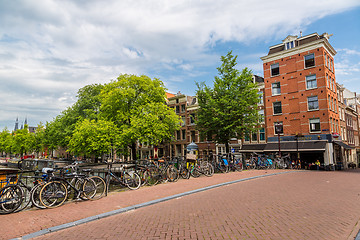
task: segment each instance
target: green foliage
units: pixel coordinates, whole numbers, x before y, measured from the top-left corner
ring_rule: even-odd
[[[119,144],[119,139],[118,137],[119,133],[118,129],[113,122],[102,120],[95,120],[85,119],[76,123],[75,129],[71,138],[69,142],[69,151],[79,154],[88,154],[96,156],[100,156],[105,153],[109,153],[112,147]]]
[[[86,119],[97,119],[100,107],[99,95],[103,86],[99,84],[91,84],[79,89],[77,97],[79,97],[77,101],[73,106],[69,107],[65,110],[52,121],[46,124],[45,137],[45,144],[50,150],[54,150],[58,147],[66,148],[68,145],[74,130],[77,122]]]
[[[0,134],[0,152],[5,153],[11,153],[13,145],[13,137],[12,135],[6,127]]]
[[[124,148],[127,146],[131,147],[133,152],[133,158],[136,155],[134,151],[136,141],[145,142],[155,145],[164,140],[170,139],[174,131],[180,128],[179,124],[180,120],[178,116],[169,107],[165,105],[165,99],[166,97],[164,85],[159,79],[152,79],[146,76],[126,75],[120,75],[117,80],[105,85],[100,97],[101,105],[101,116],[106,120],[114,122],[119,129],[119,136]]]
[[[229,139],[236,137],[242,137],[245,132],[253,130],[257,123],[259,118],[257,108],[257,104],[259,100],[257,92],[257,85],[252,82],[252,73],[246,68],[241,71],[235,69],[237,56],[233,57],[231,50],[227,55],[221,57],[222,65],[217,68],[219,76],[215,77],[214,85],[213,89],[205,85],[205,83],[197,83],[198,88],[197,93],[199,104],[199,109],[197,113],[197,126],[203,135],[213,136],[216,142],[228,145]]]
[[[19,154],[22,156],[31,150],[32,150],[31,147],[32,143],[34,140],[34,135],[29,132],[28,130],[28,126],[25,124],[24,128],[16,130],[13,135],[13,148],[12,148],[14,153]]]
[[[37,127],[37,128],[34,134],[33,135],[33,142],[31,142],[31,148],[34,152],[38,153],[40,152],[44,152],[45,148],[44,139],[45,141],[45,127],[44,127],[41,122]]]

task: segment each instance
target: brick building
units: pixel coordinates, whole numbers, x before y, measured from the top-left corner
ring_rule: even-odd
[[[349,149],[355,149],[343,141],[342,132],[344,128],[339,111],[340,104],[338,100],[339,96],[335,77],[334,58],[336,52],[329,42],[330,35],[326,33],[320,35],[315,33],[305,36],[288,36],[280,44],[270,47],[268,55],[261,57],[263,61],[265,91],[264,106],[265,104],[266,133],[268,142],[263,152],[278,152],[278,141],[280,136],[280,151],[291,153],[293,158],[297,158],[298,151],[304,166],[319,159],[326,169],[340,162],[344,163],[344,155],[336,156],[333,148],[340,149],[340,154]],[[275,125],[282,126],[283,133],[276,134]]]

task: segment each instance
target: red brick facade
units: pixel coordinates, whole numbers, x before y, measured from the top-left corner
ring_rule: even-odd
[[[336,52],[332,48],[325,37],[317,35],[311,36],[313,40],[303,45],[300,44],[301,40],[297,40],[296,47],[272,53],[263,58],[264,79],[265,83],[265,111],[267,130],[267,137],[275,137],[274,122],[283,122],[284,135],[292,135],[301,134],[305,135],[314,134],[326,134],[339,132],[339,118],[337,102],[336,85],[333,56]],[[280,113],[274,112],[274,102],[278,106],[281,102],[281,108]],[[276,66],[277,63],[279,67],[277,71],[272,72],[271,66]],[[313,60],[305,61],[305,58],[311,58],[313,55]],[[316,125],[312,125],[312,130],[310,121],[314,121]],[[320,121],[320,127],[317,125],[318,118]],[[278,88],[280,85],[280,91],[273,88]]]

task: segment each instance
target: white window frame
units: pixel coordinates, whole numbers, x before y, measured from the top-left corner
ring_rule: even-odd
[[[281,101],[276,101],[278,102],[273,102],[273,115],[281,115],[283,113],[282,109],[282,105]],[[275,109],[274,104],[276,103],[280,103],[281,111],[280,113],[275,113]]]
[[[305,69],[312,68],[316,66],[315,59],[315,54],[313,53],[311,53],[304,56],[304,67]],[[310,56],[313,55],[314,63],[314,65],[312,66],[306,67],[306,57]]]
[[[309,132],[312,133],[316,133],[321,132],[321,127],[320,118],[313,118],[309,119]],[[312,130],[312,124],[319,124],[319,130],[313,131]],[[312,120],[318,120],[318,122],[312,123]]]
[[[307,90],[312,89],[316,89],[317,87],[317,79],[316,74],[313,74],[306,76],[305,79],[306,88]],[[308,85],[308,81],[309,83],[311,80],[311,84],[312,82],[316,82],[315,83],[316,86],[314,87],[310,87],[309,89]],[[315,79],[307,79],[311,77],[315,77]],[[313,85],[312,83],[311,85]]]
[[[270,75],[273,76],[279,76],[280,74],[280,69],[279,69],[280,67],[279,63],[273,63],[275,64],[271,64],[270,67]],[[272,73],[273,66],[277,65],[277,67],[279,70],[279,73],[275,75],[272,74]]]
[[[271,84],[272,92],[272,96],[281,95],[281,86],[280,82],[275,82]],[[274,90],[277,89],[278,89],[279,93],[274,93]],[[275,88],[273,86],[275,85],[276,84],[279,86]]]
[[[258,112],[260,116],[260,120],[259,118],[260,123],[264,123],[265,121],[264,109],[259,109]]]
[[[308,111],[314,111],[319,110],[319,103],[318,96],[309,96],[307,99],[308,109]],[[316,97],[317,107],[317,108],[310,109],[309,100],[311,98],[315,98]],[[314,102],[316,101],[311,101]]]

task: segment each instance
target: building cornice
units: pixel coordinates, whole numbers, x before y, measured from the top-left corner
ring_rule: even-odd
[[[260,58],[265,63],[273,61],[279,59],[292,56],[293,55],[299,54],[305,51],[309,51],[320,47],[323,47],[328,50],[328,51],[332,56],[333,57],[335,56],[337,52],[335,50],[326,39],[322,38],[312,42],[293,48],[268,55]]]

